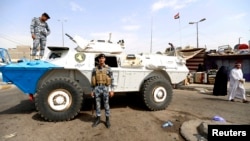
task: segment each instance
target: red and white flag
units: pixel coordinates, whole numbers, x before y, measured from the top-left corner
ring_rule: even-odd
[[[179,19],[180,17],[178,12],[174,17],[174,19]]]

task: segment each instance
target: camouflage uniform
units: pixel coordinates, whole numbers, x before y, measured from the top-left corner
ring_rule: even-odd
[[[108,118],[110,116],[110,112],[109,99],[109,89],[113,90],[114,86],[113,82],[114,82],[113,76],[113,72],[111,71],[110,67],[106,66],[102,68],[99,66],[95,67],[92,72],[92,76],[93,78],[96,74],[96,69],[100,70],[98,71],[103,71],[105,68],[107,74],[111,80],[111,85],[109,86],[104,85],[100,85],[96,84],[98,85],[92,87],[93,92],[94,92],[96,104],[96,116],[101,116],[101,98],[103,98],[104,106],[105,110],[105,114]]]
[[[35,35],[35,39],[33,41],[33,45],[32,54],[30,55],[35,56],[37,52],[37,48],[39,47],[40,44],[40,56],[43,56],[44,55],[44,51],[46,44],[46,38],[50,33],[50,29],[47,23],[48,22],[43,22],[39,20],[41,19],[34,17],[36,18],[33,18],[30,26],[31,34],[34,34]]]

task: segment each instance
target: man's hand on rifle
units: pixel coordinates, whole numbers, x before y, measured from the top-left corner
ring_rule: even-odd
[[[94,98],[94,92],[91,92],[91,97]]]
[[[113,97],[114,96],[114,92],[112,91],[110,91],[109,94],[110,97]]]
[[[35,34],[32,34],[32,39],[34,40],[36,38]]]

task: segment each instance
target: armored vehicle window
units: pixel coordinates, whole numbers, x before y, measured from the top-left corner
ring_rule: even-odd
[[[111,67],[118,67],[117,58],[114,56],[106,56],[106,64]],[[98,59],[96,56],[95,61],[95,66],[98,65]]]
[[[54,58],[52,59],[59,58],[60,58],[62,54],[63,53],[59,53],[53,52],[55,53],[51,53],[51,56],[50,54],[49,59],[51,59]]]

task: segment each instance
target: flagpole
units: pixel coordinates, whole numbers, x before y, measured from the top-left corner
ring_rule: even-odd
[[[179,11],[175,16],[174,14],[174,19],[178,19],[179,21],[179,32],[180,44],[179,42],[181,48],[182,45],[182,41],[181,36],[182,33],[181,32],[181,25]]]

